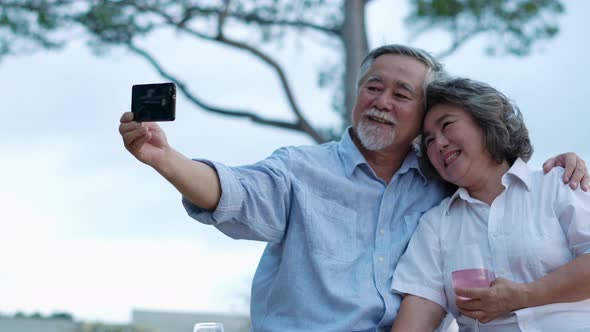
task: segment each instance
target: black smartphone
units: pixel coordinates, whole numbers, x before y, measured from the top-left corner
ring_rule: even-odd
[[[131,109],[134,115],[134,121],[139,122],[168,121],[175,121],[175,115],[176,89],[175,83],[170,82],[166,83],[146,84],[132,85],[132,98]]]

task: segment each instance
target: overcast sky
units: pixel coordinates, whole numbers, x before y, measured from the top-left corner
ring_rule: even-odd
[[[80,319],[127,322],[133,309],[196,311],[245,311],[249,286],[264,244],[229,239],[218,232],[189,218],[180,204],[180,195],[153,170],[137,161],[124,149],[117,130],[120,115],[130,107],[130,93],[132,84],[162,81],[144,61],[119,49],[103,57],[94,57],[82,42],[75,42],[63,51],[2,59],[0,63],[0,88],[2,99],[0,130],[0,227],[0,313],[68,311]],[[590,1],[564,1],[568,12],[560,19],[561,33],[556,39],[538,46],[531,56],[524,58],[501,57],[491,58],[483,53],[482,39],[470,43],[443,61],[451,72],[488,82],[517,102],[525,117],[535,149],[531,164],[537,168],[547,158],[560,152],[574,151],[590,162],[589,106],[584,101],[590,96],[587,35],[589,28]],[[152,38],[149,44],[172,70],[188,83],[192,91],[221,105],[251,107],[279,117],[289,118],[276,80],[267,69],[247,56],[207,44],[183,39],[173,34],[160,34]],[[306,136],[258,126],[245,121],[210,115],[196,108],[180,97],[177,106],[177,121],[163,124],[171,144],[190,157],[203,157],[235,165],[258,161],[283,145],[313,144]],[[334,123],[337,119],[329,110],[330,96],[316,90],[314,71],[325,62],[327,54],[286,42],[284,63],[291,64],[287,74],[294,79],[295,90],[306,113],[318,124]],[[392,1],[380,0],[370,6],[368,16],[371,47],[408,40],[401,20],[406,14],[406,8],[393,8]],[[413,44],[435,53],[441,43],[434,36],[417,40]]]

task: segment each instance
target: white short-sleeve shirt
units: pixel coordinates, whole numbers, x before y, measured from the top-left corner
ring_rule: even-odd
[[[473,198],[462,188],[425,214],[395,270],[392,285],[392,292],[413,294],[434,301],[453,314],[460,328],[473,326],[473,320],[460,314],[455,304],[455,296],[452,285],[451,272],[457,269],[466,252],[480,251],[487,267],[493,270],[496,276],[523,283],[534,281],[548,274],[581,255],[590,253],[590,194],[578,189],[574,191],[562,182],[563,168],[557,168],[545,175],[540,171],[533,171],[519,158],[503,177],[502,182],[506,189],[494,200],[491,206]],[[480,324],[480,331],[590,331],[590,299],[578,302],[553,304],[522,309],[486,324]]]

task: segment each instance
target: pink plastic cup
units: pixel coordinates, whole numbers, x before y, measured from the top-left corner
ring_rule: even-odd
[[[493,272],[487,269],[483,268],[476,268],[472,269],[465,269],[454,271],[452,273],[452,280],[453,288],[488,288],[495,279],[495,276]],[[463,299],[467,299],[469,298],[461,297],[457,297]]]

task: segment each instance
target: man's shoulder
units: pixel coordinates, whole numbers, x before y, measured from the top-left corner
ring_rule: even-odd
[[[337,153],[338,142],[333,141],[317,145],[310,145],[288,146],[282,148],[279,150],[285,150],[289,155],[291,159],[295,162],[299,161],[308,162],[312,160],[328,158],[333,155]]]
[[[314,144],[306,145],[291,146],[285,147],[293,151],[298,151],[302,153],[321,153],[321,151],[328,151],[333,150],[338,147],[339,142],[335,141],[330,141],[325,143],[313,145]]]

